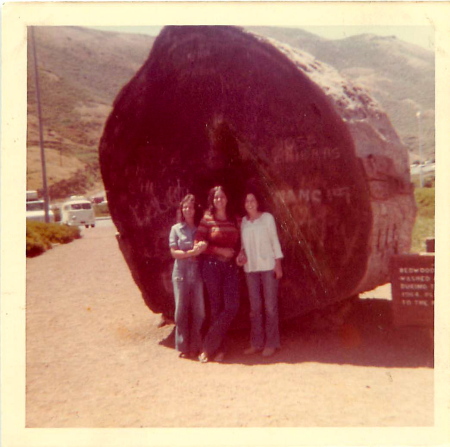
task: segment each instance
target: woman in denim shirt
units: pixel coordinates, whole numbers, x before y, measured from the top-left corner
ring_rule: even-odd
[[[201,331],[205,316],[205,311],[203,291],[203,285],[198,264],[198,256],[206,247],[207,243],[198,243],[194,245],[194,240],[197,229],[196,208],[195,198],[191,193],[182,199],[180,204],[181,222],[172,226],[169,238],[169,244],[172,257],[175,259],[172,276],[175,299],[175,321],[176,327],[175,346],[181,358],[196,358],[202,346]]]

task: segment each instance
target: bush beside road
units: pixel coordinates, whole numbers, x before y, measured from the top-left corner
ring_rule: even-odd
[[[434,238],[435,234],[435,187],[431,188],[415,188],[415,198],[417,206],[417,213],[412,235],[412,243],[411,252],[414,253],[426,252],[425,242],[427,238]]]
[[[39,255],[51,248],[55,244],[65,244],[81,237],[80,231],[78,227],[71,227],[64,225],[26,220],[26,256],[31,257]]]

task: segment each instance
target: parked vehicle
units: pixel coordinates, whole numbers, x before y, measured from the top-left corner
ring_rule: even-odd
[[[27,190],[26,193],[26,200],[27,202],[32,201],[36,201],[39,199],[38,196],[38,192],[35,190]]]
[[[26,219],[36,221],[45,222],[45,204],[44,200],[32,200],[26,202]],[[55,222],[55,217],[53,212],[50,208],[48,211],[49,222]]]
[[[84,197],[78,196],[72,196],[68,201],[64,202],[61,208],[61,223],[72,226],[80,226],[85,225],[86,228],[90,227],[95,227],[95,216],[94,211],[92,205],[90,201]]]
[[[92,196],[91,197],[91,202],[96,204],[107,203],[106,196],[106,192],[104,191],[96,193]]]

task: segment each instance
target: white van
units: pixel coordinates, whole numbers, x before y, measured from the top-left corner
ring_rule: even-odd
[[[61,208],[61,223],[72,226],[80,226],[85,225],[86,228],[90,227],[95,227],[95,217],[93,208],[91,202],[84,197],[76,196],[72,196],[68,201],[64,202]]]

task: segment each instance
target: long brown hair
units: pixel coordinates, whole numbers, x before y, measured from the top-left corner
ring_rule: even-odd
[[[194,216],[194,223],[197,227],[198,225],[202,215],[202,211],[199,204],[198,204],[194,195],[192,194],[188,194],[180,201],[179,210],[180,220],[181,222],[185,222],[185,220],[182,209],[185,204],[189,202],[193,202],[194,206],[195,213]]]
[[[212,214],[211,215],[215,217],[215,213],[214,198],[216,193],[220,191],[224,193],[227,198],[227,200],[226,213],[228,218],[228,195],[224,189],[221,185],[219,185],[210,189],[207,200],[208,211]]]

